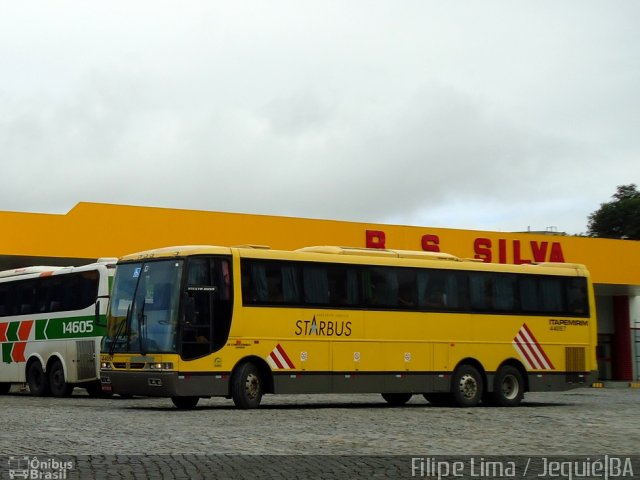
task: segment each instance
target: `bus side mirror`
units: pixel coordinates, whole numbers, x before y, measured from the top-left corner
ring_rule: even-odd
[[[97,326],[106,327],[106,321],[103,323],[101,322],[100,317],[101,303],[99,299],[102,298],[106,299],[110,296],[106,295],[104,296],[99,296],[97,302],[96,300],[95,309],[95,314],[94,312],[95,317],[94,324]]]

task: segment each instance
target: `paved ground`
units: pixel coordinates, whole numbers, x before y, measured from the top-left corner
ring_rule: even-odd
[[[520,408],[484,408],[462,409],[433,407],[419,396],[403,407],[389,407],[379,395],[266,396],[259,410],[236,410],[230,400],[220,399],[203,400],[194,411],[176,411],[169,399],[93,399],[81,394],[79,390],[69,399],[37,398],[22,394],[2,396],[3,420],[0,430],[0,452],[16,461],[25,458],[68,460],[74,462],[67,478],[340,478],[352,478],[354,473],[383,478],[411,476],[411,457],[427,459],[440,455],[473,455],[483,458],[500,455],[519,456],[581,455],[595,458],[604,455],[637,455],[640,450],[640,389],[581,389],[566,392],[528,394]],[[8,478],[8,463],[0,457],[0,473]],[[325,476],[313,476],[327,468],[332,470]]]

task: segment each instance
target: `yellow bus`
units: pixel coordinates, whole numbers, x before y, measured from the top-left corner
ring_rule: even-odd
[[[587,385],[596,378],[596,323],[593,291],[588,272],[582,265],[561,263],[529,265],[487,264],[442,253],[321,246],[283,252],[263,247],[176,246],[128,255],[118,261],[109,310],[107,332],[101,347],[101,381],[104,392],[169,398],[181,410],[195,407],[199,399],[215,396],[232,398],[238,408],[257,408],[264,394],[337,393],[379,393],[392,405],[405,404],[413,394],[422,394],[430,403],[469,407],[482,403],[516,407],[527,391],[556,391]]]

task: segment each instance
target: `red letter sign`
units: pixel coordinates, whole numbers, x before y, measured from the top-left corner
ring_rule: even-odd
[[[381,231],[366,230],[366,248],[375,248],[384,249],[386,242],[385,232]]]

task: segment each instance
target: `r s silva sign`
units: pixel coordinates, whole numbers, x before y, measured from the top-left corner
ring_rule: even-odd
[[[539,241],[535,240],[525,241],[518,239],[507,240],[502,238],[495,240],[484,237],[475,237],[472,243],[473,257],[486,263],[521,264],[547,262],[565,262],[564,254],[561,243],[556,241]],[[386,248],[386,235],[384,231],[378,230],[366,230],[366,248]],[[442,243],[440,235],[426,234],[419,239],[423,251],[434,252],[440,252]],[[452,253],[452,249],[445,248],[446,253]]]

